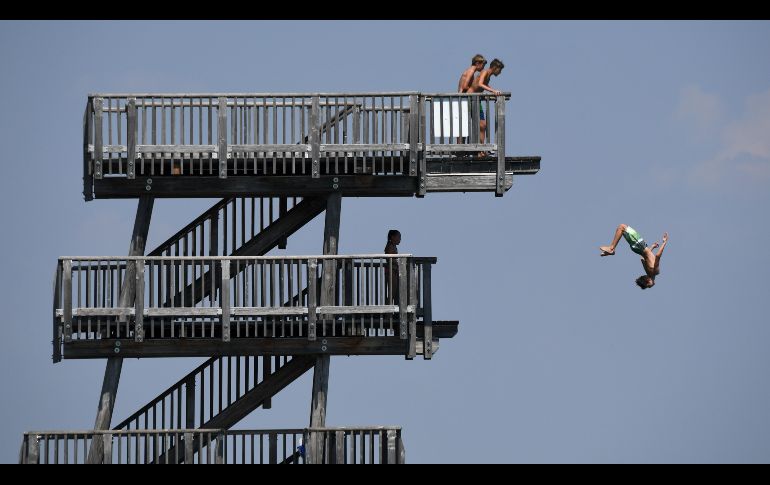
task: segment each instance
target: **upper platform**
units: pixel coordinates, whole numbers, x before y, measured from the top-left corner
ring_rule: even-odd
[[[505,157],[505,105],[511,94],[405,93],[272,94],[222,93],[196,94],[89,94],[84,117],[84,198],[131,198],[145,195],[164,197],[306,196],[340,191],[347,196],[422,196],[430,192],[490,191],[501,197],[511,186],[515,174],[535,174],[540,168],[540,156]]]

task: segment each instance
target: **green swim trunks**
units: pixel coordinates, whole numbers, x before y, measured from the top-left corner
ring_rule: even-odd
[[[639,233],[629,226],[628,225],[623,234],[624,238],[628,242],[630,246],[632,251],[640,255],[644,255],[644,250],[647,246],[646,242],[642,238]]]

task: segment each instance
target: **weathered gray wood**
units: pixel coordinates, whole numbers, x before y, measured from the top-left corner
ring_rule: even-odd
[[[273,365],[272,367],[273,356],[262,356],[263,366],[263,379],[269,377],[273,372]],[[268,397],[263,401],[262,406],[263,409],[271,409],[272,405],[271,398]]]
[[[308,341],[316,341],[316,309],[317,305],[316,298],[317,292],[316,287],[317,259],[311,258],[308,262]]]
[[[136,137],[137,131],[137,115],[136,102],[135,98],[129,98],[126,106],[127,114],[127,179],[135,179],[135,165],[137,150],[137,141]]]
[[[108,433],[101,436],[103,444],[103,457],[102,464],[112,464],[112,454],[113,438],[113,434]],[[92,439],[99,439],[98,434]]]
[[[431,192],[470,192],[491,191],[495,190],[496,184],[496,174],[492,173],[479,173],[477,174],[432,174],[427,176],[427,189]],[[513,180],[513,175],[506,174],[505,179],[504,189],[508,189],[512,186]]]
[[[305,373],[313,366],[314,358],[310,356],[302,356],[294,358],[242,396],[233,402],[206,422],[200,425],[199,429],[229,429],[261,405],[264,400],[274,396]],[[200,444],[197,440],[189,439],[186,434],[184,446],[191,453],[199,449]],[[170,456],[175,456],[175,450],[172,446],[164,454]],[[165,456],[158,458],[161,463],[165,461]],[[189,459],[185,459],[187,463],[193,463]]]
[[[163,145],[154,144],[150,145],[136,145],[136,153],[164,154],[167,157],[176,154],[207,154],[218,153],[219,148],[218,145],[180,145]]]
[[[61,361],[61,346],[63,342],[63,323],[60,323],[58,315],[58,310],[62,305],[63,262],[59,261],[56,266],[56,270],[54,276],[54,293],[52,313],[53,333],[53,353],[52,358],[54,363],[57,363]]]
[[[396,430],[387,430],[386,434],[387,436],[385,446],[387,449],[387,464],[396,464],[400,462],[397,461],[398,455],[398,438]]]
[[[94,111],[94,167],[93,174],[95,179],[102,179],[103,173],[103,169],[102,165],[103,159],[103,99],[98,97],[93,99]]]
[[[471,143],[467,144],[430,144],[426,146],[426,151],[430,153],[464,152],[477,152],[482,151],[497,150],[498,145],[488,143],[486,144]]]
[[[135,319],[134,336],[136,342],[142,342],[144,338],[144,280],[145,264],[143,260],[138,260],[133,262],[136,266],[136,274],[135,309]]]
[[[218,170],[220,178],[227,178],[227,152],[228,148],[227,143],[227,98],[223,97],[219,97],[218,116],[218,153],[219,165]]]
[[[408,338],[408,315],[407,311],[408,299],[408,284],[407,261],[404,257],[398,258],[399,278],[399,319],[400,339],[405,340]]]
[[[221,269],[222,277],[220,303],[222,311],[221,321],[222,329],[222,339],[225,343],[230,341],[230,317],[231,313],[230,304],[230,260],[223,260],[221,263]]]
[[[184,432],[184,462],[188,464],[194,463],[194,447],[193,449],[194,441],[194,436],[192,432]],[[167,456],[172,453],[167,452]],[[162,458],[159,462],[163,462]]]
[[[195,410],[196,406],[195,391],[195,374],[194,374],[186,379],[184,384],[185,390],[185,400],[186,404],[185,417],[185,427],[188,429],[195,429]],[[201,401],[201,407],[203,404]]]
[[[423,281],[422,293],[423,301],[423,310],[424,346],[424,350],[423,355],[425,360],[430,360],[433,354],[432,341],[433,337],[432,314],[432,280],[431,282],[432,265],[428,263],[422,265]]]
[[[405,151],[410,150],[410,145],[406,143],[382,143],[378,144],[321,144],[319,147],[319,151],[323,154],[333,152],[360,152],[383,151]]]
[[[70,342],[72,338],[73,309],[72,304],[72,260],[65,260],[62,262],[63,280],[62,290],[63,292],[63,315],[64,337],[64,342]]]
[[[216,464],[224,464],[225,462],[224,458],[225,450],[225,445],[226,447],[225,441],[226,437],[222,432],[218,433],[216,438],[215,461]]]
[[[277,442],[278,440],[277,433],[268,433],[268,445],[269,449],[268,454],[268,464],[278,464],[277,455]]]
[[[311,173],[313,178],[320,178],[320,122],[319,118],[320,114],[319,97],[318,95],[312,97],[312,102],[310,115],[309,138],[309,143],[311,147],[311,160],[312,158]]]
[[[417,335],[416,328],[416,312],[408,312],[409,338],[408,348],[406,358],[411,359],[415,358],[416,352]],[[409,274],[409,301],[410,305],[417,305],[417,287],[419,283],[417,280],[416,268],[414,263],[410,257],[407,263]]]
[[[288,201],[287,197],[279,197],[279,218],[285,217],[288,211]],[[279,240],[278,245],[278,249],[286,249],[287,245],[287,239],[289,239],[285,236]]]
[[[99,430],[109,429],[122,368],[122,357],[111,357],[107,361],[94,429]],[[139,256],[144,254],[149,227],[154,203],[154,198],[147,196],[142,196],[138,201],[136,217],[129,247],[129,256]],[[128,307],[135,299],[135,266],[129,264],[125,273],[118,304],[119,307]],[[87,462],[96,463],[102,459],[102,444],[100,440],[93,440]]]
[[[85,201],[89,201],[93,199],[93,180],[94,172],[90,158],[89,147],[93,140],[91,140],[92,132],[92,118],[93,104],[90,98],[85,109],[83,121],[83,193]]]
[[[505,96],[497,96],[496,105],[496,118],[495,129],[497,149],[497,156],[498,160],[496,178],[496,189],[495,193],[496,197],[502,197],[506,189],[505,184]]]
[[[26,462],[28,464],[38,464],[39,462],[40,449],[38,436],[31,434],[27,434],[26,437],[27,441]]]
[[[418,160],[419,126],[420,121],[419,112],[419,97],[416,95],[410,95],[409,100],[409,106],[410,108],[408,120],[408,131],[410,151],[409,158],[409,164],[410,168],[409,173],[410,176],[417,176]]]
[[[311,400],[310,427],[315,428],[325,427],[326,409],[329,377],[330,359],[329,355],[323,355],[316,358],[314,369],[313,384],[313,390]],[[308,447],[308,455],[312,457],[313,463],[320,463],[322,459],[321,455],[323,448],[323,434],[311,432]]]

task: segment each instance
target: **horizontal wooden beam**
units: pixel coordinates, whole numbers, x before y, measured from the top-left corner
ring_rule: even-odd
[[[197,357],[263,355],[301,355],[310,354],[343,355],[405,355],[407,342],[399,338],[397,331],[395,336],[387,337],[365,337],[361,336],[341,337],[319,337],[314,342],[303,338],[240,338],[234,337],[227,343],[218,338],[210,339],[149,339],[146,332],[144,342],[137,343],[132,339],[107,339],[88,341],[73,341],[64,345],[63,359],[107,358],[116,356],[115,349],[119,349],[118,354],[123,358]],[[434,351],[440,338],[453,338],[458,332],[458,321],[432,322]],[[424,344],[423,340],[424,330],[422,324],[417,325],[417,353],[422,354]]]
[[[409,177],[358,175],[321,176],[317,179],[306,176],[234,176],[223,179],[215,177],[195,176],[168,176],[142,177],[138,175],[134,180],[113,177],[94,180],[94,193],[96,198],[132,198],[141,195],[151,195],[156,198],[203,197],[249,197],[257,195],[264,196],[303,196],[328,194],[334,192],[340,192],[347,196],[412,196],[416,190],[416,179]]]
[[[428,192],[471,192],[494,191],[496,186],[496,173],[480,173],[478,174],[429,174],[426,178],[426,188]],[[505,190],[510,189],[513,183],[513,175],[506,172],[504,186]]]

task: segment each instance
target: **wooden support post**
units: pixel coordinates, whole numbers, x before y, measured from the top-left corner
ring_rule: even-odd
[[[317,306],[316,299],[317,292],[316,287],[317,259],[311,257],[308,261],[308,340],[312,341],[316,340],[316,310]]]
[[[309,140],[311,147],[311,152],[312,168],[311,170],[312,178],[320,178],[320,99],[318,95],[314,95],[312,99],[310,118],[310,127]]]
[[[225,464],[225,454],[226,438],[223,432],[220,431],[217,435],[216,439],[215,458],[215,464]]]
[[[194,436],[192,432],[184,432],[184,446],[185,450],[184,460],[185,464],[194,464]]]
[[[62,307],[63,265],[63,261],[58,261],[54,279],[53,317],[53,362],[56,363],[60,362],[62,358],[61,351],[64,335],[64,324],[59,322],[59,319],[57,315],[57,310]]]
[[[218,97],[218,146],[219,168],[219,178],[227,178],[227,164],[228,156],[227,152],[228,148],[227,141],[227,97]]]
[[[64,336],[64,341],[68,343],[72,341],[72,324],[73,326],[72,316],[72,260],[65,260],[62,262],[63,272],[63,314]]]
[[[268,443],[269,449],[268,464],[278,464],[277,455],[277,451],[278,437],[276,432],[269,432],[268,435]]]
[[[416,95],[409,95],[410,110],[408,119],[409,121],[409,135],[410,155],[409,176],[417,177],[419,131],[420,118],[419,115],[419,97]]]
[[[424,96],[420,96],[420,114],[419,138],[418,142],[422,145],[418,153],[418,163],[419,167],[418,172],[418,188],[417,197],[424,197],[427,186],[427,169],[425,153],[427,143],[426,132],[426,113],[428,109],[428,103]]]
[[[83,159],[84,163],[83,168],[83,194],[86,201],[93,200],[93,173],[92,160],[96,158],[89,153],[89,144],[92,144],[92,122],[93,102],[90,98],[85,109],[83,124]]]
[[[230,342],[230,316],[231,312],[230,305],[230,260],[222,260],[221,265],[222,281],[221,286],[220,305],[222,313],[221,317],[222,335],[222,340],[226,342]]]
[[[93,100],[94,106],[94,179],[103,179],[103,98],[96,98]]]
[[[398,257],[399,279],[399,293],[398,297],[399,311],[399,320],[400,338],[405,341],[408,337],[407,331],[408,327],[407,307],[408,303],[407,299],[408,291],[408,283],[407,262],[405,257]]]
[[[209,256],[218,256],[219,226],[219,211],[214,211],[210,218],[209,248]]]
[[[112,433],[102,434],[103,450],[103,457],[102,464],[112,464],[112,455],[113,437]],[[94,439],[97,439],[97,436],[95,434]]]
[[[287,197],[283,196],[279,198],[279,217],[282,218],[285,216],[288,210],[288,202]],[[287,249],[287,239],[289,239],[285,236],[279,240],[278,245],[278,249]]]
[[[273,356],[268,355],[262,357],[263,361],[263,380],[266,380],[272,373],[272,362]],[[272,405],[271,404],[271,400],[272,399],[268,398],[263,401],[262,406],[263,409],[271,409]]]
[[[137,134],[137,121],[136,98],[129,98],[126,106],[127,118],[126,136],[127,144],[127,179],[135,179],[135,166],[136,156]]]
[[[505,190],[505,96],[499,94],[496,101],[496,115],[495,130],[497,149],[497,165],[496,176],[495,197],[503,197]]]
[[[408,346],[407,359],[413,359],[416,355],[416,308],[418,303],[417,298],[417,287],[419,283],[417,280],[416,267],[412,258],[408,258],[407,265],[409,273],[409,297],[408,305],[415,309],[414,311],[408,312],[407,319],[408,317],[409,333],[409,342]]]
[[[396,464],[399,462],[397,461],[398,453],[397,455],[398,441],[397,432],[394,430],[387,430],[387,439],[384,445],[387,449],[387,464]]]
[[[39,464],[39,437],[36,435],[27,434],[27,455],[26,464]]]
[[[432,264],[429,262],[425,262],[422,267],[423,277],[423,289],[422,293],[423,299],[423,313],[424,335],[424,348],[423,355],[425,360],[431,360],[433,353],[432,330],[432,313],[431,276]]]
[[[330,360],[329,355],[318,355],[315,364],[311,402],[310,428],[319,428],[325,426],[326,410],[329,376]],[[334,193],[328,196],[327,202],[324,235],[323,250],[324,255],[338,255],[338,244],[340,227],[341,207],[341,193]],[[335,305],[336,268],[335,261],[326,259],[323,265],[323,276],[321,286],[321,305]],[[315,463],[321,459],[322,447],[322,434],[312,432],[310,442],[309,453]]]
[[[94,429],[99,430],[109,429],[115,402],[116,394],[118,389],[123,359],[119,357],[110,357],[107,361]],[[154,202],[154,198],[147,196],[143,196],[139,198],[136,217],[129,249],[129,256],[140,256],[144,254]],[[135,294],[136,288],[134,283],[136,277],[134,265],[127,265],[118,306],[123,309],[135,302]],[[103,444],[101,440],[94,439],[86,462],[91,463],[99,463],[103,457]],[[115,350],[119,352],[120,348],[116,345]]]
[[[135,297],[135,315],[134,338],[136,342],[143,342],[144,338],[144,331],[143,327],[144,323],[144,282],[145,260],[138,260],[134,261],[136,274],[135,282],[136,286]]]
[[[195,429],[195,411],[196,407],[195,392],[195,378],[192,374],[185,383],[185,397],[186,403],[185,426],[186,429]]]
[[[345,441],[345,432],[340,430],[335,431],[335,445],[336,464],[346,464]]]

